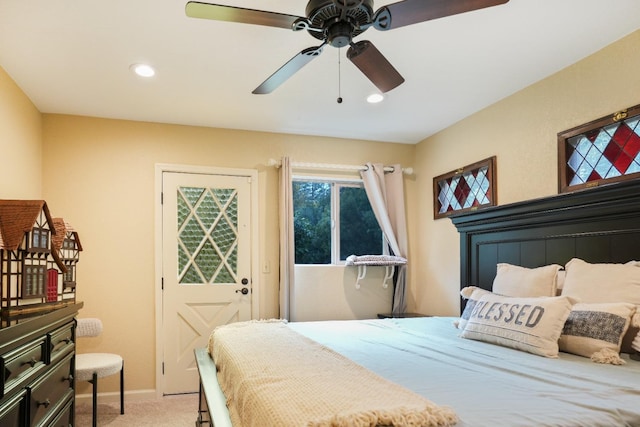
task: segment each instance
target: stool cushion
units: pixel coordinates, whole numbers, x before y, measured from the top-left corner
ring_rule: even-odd
[[[104,353],[85,353],[76,355],[76,380],[85,381],[91,380],[94,372],[96,373],[99,378],[106,377],[122,371],[123,361],[122,357],[116,354]]]

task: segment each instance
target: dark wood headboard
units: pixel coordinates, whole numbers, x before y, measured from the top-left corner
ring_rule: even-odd
[[[503,262],[531,268],[554,263],[563,265],[572,258],[577,257],[589,262],[612,262],[617,263],[640,259],[640,179],[588,189],[581,191],[494,207],[450,217],[460,233],[461,287],[472,285],[491,290],[497,263]],[[463,299],[460,310],[464,309]]]

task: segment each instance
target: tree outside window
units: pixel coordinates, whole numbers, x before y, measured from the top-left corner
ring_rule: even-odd
[[[378,255],[382,253],[382,233],[372,210],[362,183],[326,181],[294,180],[293,185],[295,264],[340,264],[350,255]]]

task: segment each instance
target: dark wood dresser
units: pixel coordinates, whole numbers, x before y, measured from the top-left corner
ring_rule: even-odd
[[[74,411],[75,389],[74,375],[75,363],[75,318],[83,303],[77,303],[50,312],[20,320],[0,329],[0,427],[44,426],[61,427],[74,426]]]

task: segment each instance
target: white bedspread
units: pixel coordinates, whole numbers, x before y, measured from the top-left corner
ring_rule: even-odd
[[[621,366],[595,364],[586,358],[561,353],[559,359],[550,359],[490,344],[458,338],[458,331],[453,325],[454,318],[423,318],[290,323],[291,328],[341,353],[367,368],[422,395],[435,403],[452,407],[460,418],[459,427],[513,427],[640,426],[640,361],[629,360],[628,355],[623,355],[628,364]]]

